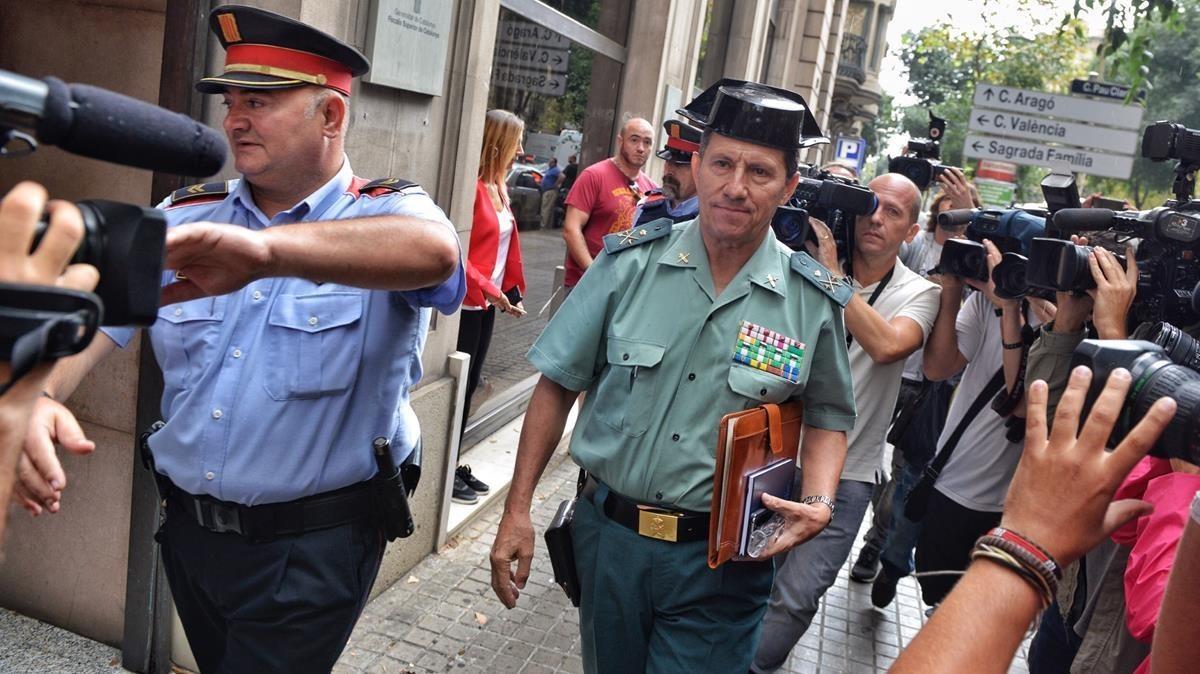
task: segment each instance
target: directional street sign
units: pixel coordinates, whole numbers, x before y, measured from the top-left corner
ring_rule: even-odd
[[[1133,160],[1131,156],[1119,155],[1067,147],[1056,147],[1004,138],[986,136],[969,132],[964,142],[964,156],[986,159],[999,159],[1019,164],[1050,168],[1062,168],[1091,175],[1127,179],[1131,173]]]
[[[1114,129],[1049,119],[1022,114],[975,108],[971,112],[968,130],[990,134],[1008,136],[1026,140],[1045,141],[1128,154],[1135,152],[1139,141],[1139,134],[1133,131]]]
[[[1144,110],[1140,107],[1076,97],[1039,92],[987,84],[977,84],[972,105],[979,107],[1018,112],[1028,114],[1049,116],[1061,120],[1072,120],[1090,122],[1118,128],[1140,131]]]
[[[496,45],[495,54],[495,62],[527,69],[560,73],[566,73],[569,65],[569,54],[567,50],[506,43],[501,42]]]
[[[1071,92],[1075,94],[1106,98],[1123,101],[1127,98],[1130,90],[1129,86],[1112,83],[1091,80],[1073,79],[1071,85]],[[1135,96],[1135,100],[1144,101],[1147,92],[1143,89]]]
[[[560,97],[565,93],[567,79],[566,75],[549,73],[508,67],[503,64],[496,64],[493,70],[491,82],[498,86],[532,92],[551,96]]]
[[[525,21],[508,20],[501,22],[498,31],[498,41],[516,44],[532,45],[541,47],[566,50],[570,45],[570,40],[559,33],[539,24]]]

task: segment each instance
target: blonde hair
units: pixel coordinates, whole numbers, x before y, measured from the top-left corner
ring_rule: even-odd
[[[506,178],[505,173],[520,144],[525,126],[523,120],[512,112],[500,109],[494,109],[486,112],[483,139],[479,164],[478,177],[485,182],[503,186]]]

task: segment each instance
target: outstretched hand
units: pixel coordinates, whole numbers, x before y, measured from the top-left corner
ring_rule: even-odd
[[[1055,413],[1053,431],[1047,432],[1048,387],[1044,381],[1035,381],[1028,390],[1025,449],[1008,492],[1002,526],[1022,534],[1043,547],[1064,567],[1088,552],[1119,527],[1151,510],[1150,504],[1137,500],[1111,501],[1123,479],[1151,447],[1175,414],[1176,404],[1172,398],[1159,398],[1112,453],[1104,449],[1132,382],[1128,370],[1114,369],[1080,431],[1079,420],[1093,374],[1087,367],[1075,367]]]

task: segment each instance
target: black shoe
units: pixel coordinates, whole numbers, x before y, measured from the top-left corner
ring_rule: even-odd
[[[885,571],[878,574],[872,585],[871,592],[871,601],[874,607],[881,609],[887,607],[894,600],[897,589],[898,579],[891,578]]]
[[[481,481],[477,478],[473,476],[470,466],[465,464],[459,466],[456,470],[456,478],[463,481],[466,485],[479,494],[485,494],[489,492],[490,488],[487,484]]]
[[[859,555],[850,572],[850,579],[856,582],[863,583],[873,582],[878,576],[880,568],[880,550],[871,545],[864,545],[859,554]]]
[[[454,482],[452,494],[452,501],[457,503],[470,505],[478,502],[478,497],[477,492],[465,483],[461,478],[456,475]]]

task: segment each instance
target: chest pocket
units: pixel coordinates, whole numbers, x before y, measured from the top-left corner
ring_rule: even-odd
[[[278,294],[272,307],[264,337],[267,363],[264,387],[274,400],[310,399],[342,393],[350,389],[356,381],[363,348],[364,332],[361,320],[365,295],[359,292],[331,292],[305,295]]]
[[[728,379],[729,387],[736,393],[748,399],[755,404],[766,402],[775,403],[783,402],[799,394],[803,389],[803,385],[799,383],[794,383],[769,373],[740,364],[734,363],[730,368]]]
[[[646,341],[609,336],[607,340],[606,358],[608,367],[596,391],[596,415],[598,419],[620,432],[631,437],[639,437],[646,432],[651,418],[661,372],[660,366],[666,346]]]
[[[169,388],[188,389],[194,386],[202,376],[206,365],[217,365],[216,352],[229,296],[217,296],[198,299],[159,308],[158,319],[151,330],[151,341],[160,357],[165,386]]]

